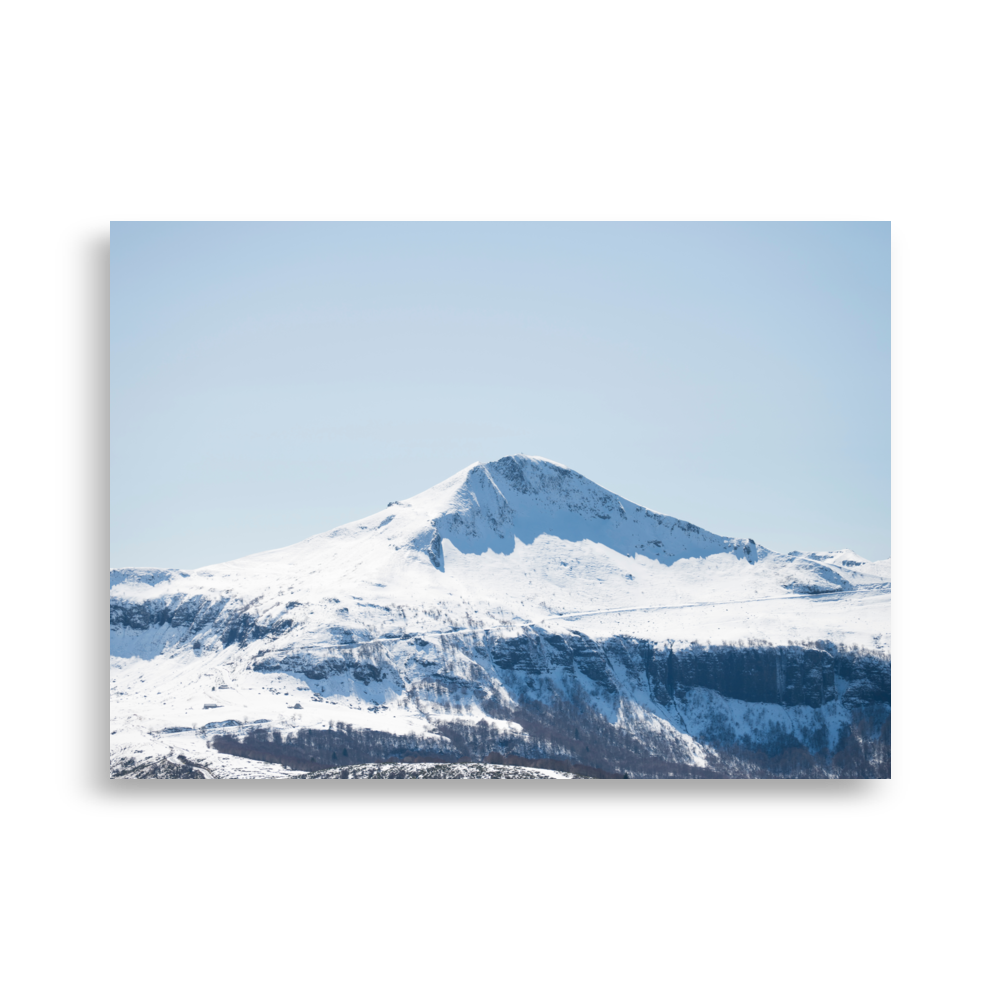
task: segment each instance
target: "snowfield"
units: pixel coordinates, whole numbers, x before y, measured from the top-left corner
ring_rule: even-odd
[[[224,732],[368,729],[452,755],[457,745],[442,724],[485,725],[499,746],[529,739],[517,712],[526,704],[585,703],[610,725],[663,747],[690,767],[705,767],[719,738],[752,744],[779,732],[812,747],[823,740],[831,747],[864,698],[887,704],[891,590],[889,561],[871,562],[849,550],[780,554],[752,540],[723,537],[632,503],[559,464],[525,455],[465,468],[437,486],[371,516],[287,547],[192,571],[128,568],[111,572],[111,726],[114,770],[127,760],[171,761],[226,777],[288,777],[282,765],[213,752],[206,741]],[[568,747],[550,738],[535,756],[563,756]]]

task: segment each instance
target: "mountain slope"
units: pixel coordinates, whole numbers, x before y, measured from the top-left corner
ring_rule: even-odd
[[[776,554],[750,540],[724,537],[632,503],[559,464],[524,455],[470,466],[433,488],[364,519],[284,548],[189,572],[139,569],[112,570],[112,728],[125,738],[177,739],[165,730],[284,729],[373,730],[449,753],[465,740],[446,726],[486,724],[498,753],[520,738],[525,757],[552,757],[544,746],[529,747],[523,706],[581,704],[618,731],[688,766],[709,766],[705,740],[774,746],[776,732],[803,745],[834,747],[864,689],[880,707],[888,702],[889,564],[869,562],[849,552]],[[767,718],[740,707],[756,703],[774,706]]]

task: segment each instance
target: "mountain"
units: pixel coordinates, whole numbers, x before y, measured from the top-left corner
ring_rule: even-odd
[[[595,775],[698,776],[762,773],[778,765],[830,774],[835,754],[863,772],[863,729],[880,748],[889,710],[889,561],[871,562],[849,551],[778,554],[749,539],[722,536],[635,504],[554,461],[520,455],[470,466],[429,490],[368,517],[283,548],[192,571],[127,568],[111,572],[112,742],[117,771],[201,766],[216,776],[283,776],[369,762],[472,759],[502,766],[589,767]]]

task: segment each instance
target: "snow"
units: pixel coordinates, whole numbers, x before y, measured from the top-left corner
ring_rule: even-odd
[[[398,764],[365,764],[315,772],[304,776],[310,779],[452,779],[485,779],[502,780],[535,779],[587,779],[586,776],[538,768],[507,765],[472,763],[462,764],[402,763]]]
[[[727,538],[637,505],[560,465],[537,457],[511,456],[489,464],[474,464],[421,494],[360,520],[293,545],[192,571],[125,568],[111,571],[111,600],[129,618],[112,626],[112,729],[143,732],[143,739],[192,748],[199,736],[164,736],[162,731],[235,720],[245,725],[261,718],[280,728],[323,728],[343,722],[402,735],[412,732],[432,738],[434,720],[405,704],[400,694],[440,668],[440,660],[461,637],[514,635],[528,626],[600,639],[626,634],[659,643],[740,643],[804,644],[819,639],[888,653],[890,637],[890,562],[871,562],[851,551],[776,553],[750,539]],[[302,671],[325,658],[359,651],[385,665],[382,677],[308,682]],[[227,641],[215,621],[249,623],[238,641]],[[485,717],[477,704],[468,703],[466,719]],[[663,711],[648,701],[641,710],[662,717]],[[263,663],[277,665],[273,672],[260,672]]]
[[[187,764],[200,772],[204,779],[289,779],[306,773],[285,768],[280,765],[256,761],[219,753],[206,745],[205,741],[194,732],[180,733],[148,733],[140,719],[127,721],[122,728],[112,730],[111,743],[111,760],[112,772],[121,777],[128,777],[127,770],[134,766],[151,765],[166,761]]]

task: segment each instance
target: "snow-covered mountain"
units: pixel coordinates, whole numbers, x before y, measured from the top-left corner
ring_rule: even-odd
[[[246,769],[252,754],[261,773],[300,758],[305,772],[358,761],[330,755],[369,745],[368,756],[440,753],[444,758],[496,754],[527,760],[571,760],[597,768],[649,756],[687,768],[712,769],[719,746],[834,750],[859,707],[886,714],[889,694],[889,563],[868,561],[850,551],[779,554],[747,539],[720,536],[630,502],[556,462],[520,455],[468,467],[438,485],[381,512],[293,545],[197,570],[122,569],[111,572],[112,731],[116,761],[210,758],[217,774]],[[206,748],[205,734],[216,734],[232,754]],[[293,733],[334,733],[325,740]]]

